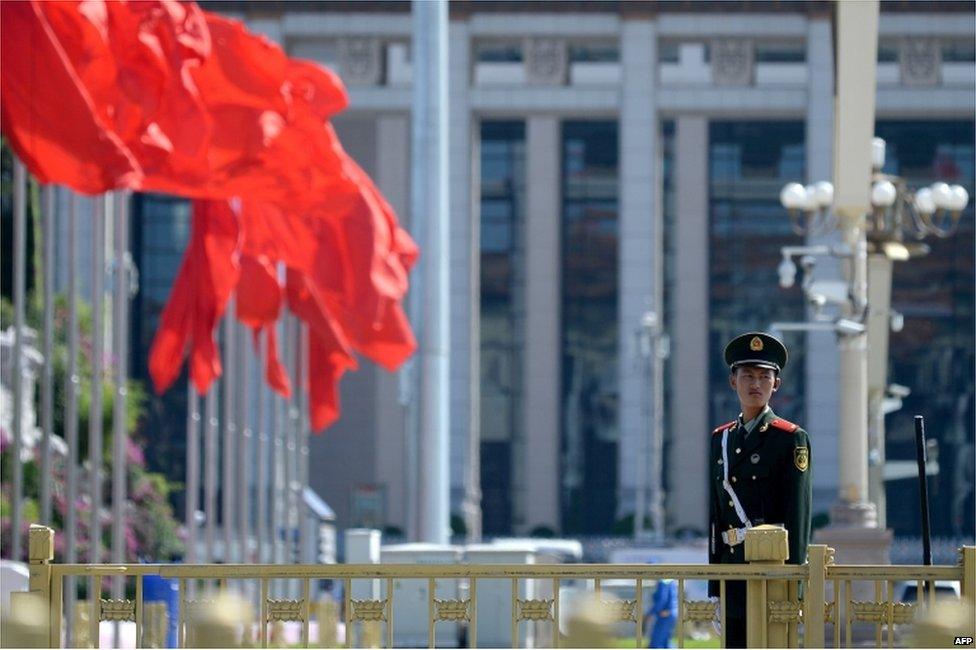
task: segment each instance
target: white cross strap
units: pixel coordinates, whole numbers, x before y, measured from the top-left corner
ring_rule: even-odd
[[[724,489],[729,495],[737,515],[746,528],[751,528],[753,525],[746,515],[736,494],[733,489],[729,480],[729,462],[727,448],[729,426],[723,431],[722,438],[723,483]]]

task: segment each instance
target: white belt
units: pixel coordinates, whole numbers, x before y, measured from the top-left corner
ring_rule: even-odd
[[[722,540],[729,546],[735,546],[744,542],[746,533],[749,528],[731,528],[721,533]]]

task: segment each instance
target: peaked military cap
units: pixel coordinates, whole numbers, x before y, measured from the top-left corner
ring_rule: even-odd
[[[788,352],[783,343],[771,335],[761,332],[749,332],[736,337],[727,344],[724,353],[725,362],[732,370],[741,365],[747,365],[770,368],[778,372],[786,365],[788,358]]]

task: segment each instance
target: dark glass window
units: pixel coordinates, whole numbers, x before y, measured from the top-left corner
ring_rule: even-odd
[[[521,62],[523,59],[522,47],[519,43],[511,42],[484,42],[476,45],[476,61],[480,63],[510,63]]]
[[[805,42],[801,40],[790,42],[761,42],[756,44],[755,57],[757,63],[802,63],[806,61],[806,55]]]
[[[913,414],[924,415],[927,436],[938,441],[940,474],[929,479],[932,529],[934,534],[974,536],[974,380],[976,369],[974,358],[974,286],[974,214],[972,197],[955,235],[944,239],[927,237],[930,254],[893,265],[892,308],[904,315],[904,330],[890,335],[889,380],[912,389],[901,410],[886,416],[887,459],[892,460],[915,460]],[[971,198],[974,194],[974,123],[970,120],[952,121],[878,121],[875,133],[887,141],[885,171],[905,177],[911,187],[921,187],[938,180],[965,186]],[[901,534],[920,535],[917,487],[913,480],[887,481],[888,525]]]
[[[889,41],[881,40],[878,45],[877,62],[880,63],[898,63],[899,59],[899,44],[895,41]]]
[[[941,51],[942,61],[946,63],[973,63],[976,59],[976,45],[971,38],[966,40],[950,40],[942,42],[941,47]]]
[[[521,364],[524,322],[524,259],[523,246],[525,190],[525,128],[523,122],[508,121],[504,122],[483,122],[481,126],[481,261],[480,314],[481,478],[484,534],[511,534],[513,522],[513,442],[522,439],[522,379]]]
[[[578,62],[618,62],[620,58],[619,46],[615,43],[605,43],[593,42],[591,43],[577,43],[569,45],[569,60],[571,63]]]
[[[145,416],[141,422],[140,433],[146,444],[146,459],[151,470],[163,472],[173,480],[185,480],[186,391],[185,372],[164,395],[156,395],[151,389],[152,384],[148,369],[149,351],[159,323],[160,316],[168,298],[190,236],[190,205],[188,201],[160,195],[138,194],[132,198],[131,217],[131,249],[134,261],[139,271],[139,291],[131,302],[130,343],[130,365],[133,378],[142,382],[150,394]],[[180,502],[177,509],[183,510]]]
[[[563,428],[561,475],[563,530],[568,533],[604,533],[612,529],[616,509],[618,418],[617,362],[618,348],[617,316],[618,244],[618,125],[611,121],[564,122],[562,133],[563,188],[562,207],[562,368]]]
[[[804,125],[794,121],[768,121],[764,122],[714,122],[710,124],[709,233],[710,280],[709,295],[709,335],[711,419],[715,424],[730,420],[739,414],[738,399],[728,384],[729,370],[722,357],[724,346],[734,336],[750,330],[767,330],[774,321],[805,321],[803,297],[798,287],[783,291],[778,285],[777,265],[781,258],[780,247],[798,243],[778,198],[780,189],[787,182],[804,178]],[[783,373],[783,385],[770,404],[781,417],[806,425],[806,416],[803,410],[804,384],[804,339],[795,335],[784,340],[790,351],[790,361]]]
[[[661,182],[662,192],[661,205],[663,217],[664,275],[663,308],[665,333],[674,337],[674,297],[671,288],[675,287],[677,254],[675,247],[676,217],[675,138],[675,123],[671,120],[662,122],[660,134],[661,169]],[[664,438],[663,458],[670,458],[672,441],[669,432],[673,431],[674,414],[669,406],[673,403],[672,383],[668,378],[672,377],[673,356],[669,355],[664,362],[664,407],[663,424]],[[669,489],[669,472],[663,471],[662,477],[665,494]]]

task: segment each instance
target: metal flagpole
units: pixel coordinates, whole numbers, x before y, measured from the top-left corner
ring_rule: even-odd
[[[240,431],[240,437],[237,448],[237,475],[238,481],[237,496],[237,518],[240,559],[242,563],[250,563],[249,479],[248,462],[252,437],[252,432],[249,414],[250,397],[249,392],[249,360],[250,353],[247,343],[247,328],[237,324],[237,356],[239,367],[236,396],[237,400],[237,420]]]
[[[265,549],[268,538],[267,511],[269,475],[268,453],[269,449],[267,413],[267,401],[269,397],[269,391],[262,376],[267,358],[266,335],[264,335],[260,343],[258,358],[259,367],[258,378],[258,402],[257,425],[258,444],[256,452],[255,467],[256,472],[255,493],[257,501],[256,524],[256,562],[265,563]]]
[[[283,500],[282,480],[284,471],[282,462],[284,447],[283,442],[284,398],[279,395],[275,394],[273,403],[271,453],[271,468],[272,474],[270,504],[271,563],[280,563],[282,558],[281,535],[282,519],[281,515]],[[283,315],[282,320],[288,317]],[[280,342],[282,337],[278,336]]]
[[[126,419],[127,376],[126,367],[126,345],[127,309],[129,294],[127,259],[127,245],[128,193],[123,191],[116,194],[114,214],[115,259],[114,268],[113,329],[115,370],[113,413],[112,520],[112,562],[119,563],[125,562],[125,544],[124,523],[126,492],[126,454],[127,442]],[[123,579],[118,577],[113,580],[113,597],[120,600],[123,595]],[[114,642],[118,648],[119,627],[116,623],[114,630]]]
[[[234,467],[236,428],[236,414],[234,410],[236,349],[234,322],[232,316],[233,298],[228,304],[223,323],[223,389],[221,394],[222,408],[221,418],[222,440],[220,455],[223,471],[221,481],[222,512],[221,521],[223,533],[223,550],[222,559],[226,564],[234,560],[234,491]]]
[[[198,537],[198,527],[197,514],[199,510],[200,452],[200,422],[199,399],[192,381],[188,372],[187,383],[187,424],[185,498],[185,525],[187,530],[186,557],[188,563],[197,563]]]
[[[68,451],[66,474],[66,501],[65,524],[66,562],[72,564],[77,562],[77,511],[78,477],[78,319],[77,311],[78,293],[77,283],[78,267],[77,253],[78,195],[72,192],[69,199],[69,216],[67,242],[68,290],[68,319],[67,323],[68,365],[65,387],[66,402],[64,426],[65,441]],[[76,594],[74,578],[67,581],[67,612],[73,612]]]
[[[445,544],[449,539],[449,363],[450,335],[448,318],[450,309],[449,274],[450,255],[448,185],[447,1],[443,0],[416,1],[412,3],[413,21],[414,78],[412,115],[412,221],[423,255],[419,263],[422,286],[419,298],[423,306],[418,339],[420,372],[418,461],[424,470],[418,470],[419,516],[418,528],[421,541]]]
[[[299,321],[298,336],[298,345],[299,351],[297,357],[296,388],[298,400],[299,461],[298,472],[300,489],[299,510],[299,539],[300,561],[304,562],[312,559],[308,548],[310,541],[306,525],[304,494],[309,482],[308,464],[309,460],[309,440],[308,397],[305,388],[305,383],[308,371],[308,333],[306,325]]]
[[[92,259],[91,276],[92,298],[92,362],[91,395],[89,414],[89,448],[91,512],[89,561],[95,563],[101,562],[101,547],[102,527],[100,513],[103,502],[102,489],[103,399],[104,351],[104,325],[103,321],[105,256],[105,223],[111,209],[108,194],[97,198],[92,215]]]
[[[54,336],[53,302],[54,296],[54,244],[56,236],[55,231],[55,191],[53,185],[45,185],[42,196],[43,230],[43,352],[44,362],[41,381],[41,422],[43,433],[40,474],[43,478],[51,476],[51,437],[53,433],[53,402],[54,380],[53,370],[54,362],[53,348]],[[41,480],[41,523],[50,526],[52,522],[52,480]]]
[[[292,379],[293,388],[291,398],[288,405],[287,452],[286,458],[288,463],[286,487],[288,491],[289,503],[289,512],[287,550],[286,562],[294,562],[297,549],[296,544],[296,536],[299,518],[299,503],[298,446],[299,429],[298,408],[300,388],[299,374],[300,334],[300,326],[297,318],[290,317],[287,322],[290,355],[289,360],[289,373]]]
[[[12,446],[13,460],[13,493],[11,497],[11,559],[21,560],[22,544],[22,504],[23,468],[21,462],[24,390],[23,385],[23,339],[25,327],[26,226],[26,186],[27,182],[26,167],[18,160],[14,161],[14,231],[13,272],[14,326],[13,393],[14,391]]]
[[[205,549],[203,561],[209,563],[213,562],[214,556],[216,510],[217,452],[217,434],[216,395],[218,388],[218,380],[214,380],[211,385],[204,400],[205,404],[205,442],[204,495],[205,525]]]

